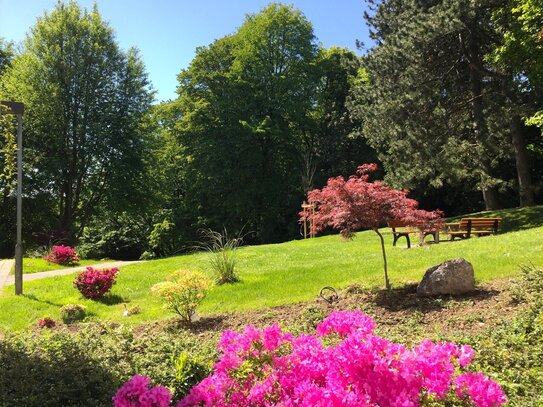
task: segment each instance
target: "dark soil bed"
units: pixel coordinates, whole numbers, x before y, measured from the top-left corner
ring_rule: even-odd
[[[477,290],[469,295],[423,298],[416,296],[416,284],[409,285],[389,291],[381,290],[364,290],[354,284],[338,293],[339,299],[330,304],[318,297],[310,302],[272,308],[265,310],[202,316],[190,325],[182,324],[174,318],[150,324],[141,325],[137,330],[160,329],[175,330],[181,328],[187,329],[193,333],[208,336],[218,334],[225,330],[242,330],[246,325],[251,324],[259,328],[278,322],[284,328],[307,326],[312,317],[322,318],[335,310],[360,309],[374,318],[380,331],[393,336],[402,335],[402,331],[410,329],[410,337],[415,333],[419,336],[433,336],[437,333],[445,337],[453,336],[460,333],[466,334],[479,332],[496,325],[502,320],[510,320],[521,310],[521,306],[512,302],[509,290],[511,280],[503,279],[478,286]]]

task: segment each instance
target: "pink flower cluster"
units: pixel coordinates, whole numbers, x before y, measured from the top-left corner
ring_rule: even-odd
[[[66,265],[76,263],[80,261],[76,254],[76,249],[69,246],[60,245],[58,246],[53,246],[51,252],[42,258],[47,261],[51,263],[61,264]]]
[[[93,268],[89,266],[82,272],[77,275],[73,284],[81,293],[85,298],[92,299],[97,299],[103,297],[111,288],[115,282],[119,269],[115,268],[99,270]]]
[[[411,350],[372,334],[375,324],[373,320],[360,311],[339,311],[332,314],[317,327],[318,336],[336,334],[343,340],[326,348],[318,337],[309,335],[294,336],[284,332],[276,325],[260,330],[248,326],[242,334],[226,331],[219,345],[222,355],[214,367],[214,373],[192,389],[188,396],[178,403],[178,407],[199,405],[208,406],[269,406],[273,405],[292,406],[419,406],[426,397],[444,401],[456,396],[478,407],[498,407],[506,402],[506,397],[499,385],[480,373],[461,373],[461,369],[469,365],[473,356],[473,350],[467,346],[458,346],[452,343],[436,343],[426,340]]]
[[[317,327],[317,336],[309,335],[294,336],[281,330],[277,324],[260,331],[249,325],[242,334],[226,330],[218,346],[221,353],[220,360],[214,365],[214,373],[192,389],[176,407],[199,406],[339,406],[419,406],[429,400],[481,407],[499,407],[507,401],[501,387],[482,373],[461,372],[470,364],[474,354],[469,345],[458,346],[452,343],[436,343],[426,340],[411,350],[372,334],[375,322],[361,311],[339,311],[333,313]],[[140,376],[136,376],[119,390],[114,399],[117,407],[150,405],[136,402],[140,393],[136,391],[128,392],[136,384],[127,385]],[[168,407],[169,401],[164,394],[161,402],[157,401],[154,407]],[[331,337],[333,345],[325,346],[318,336]],[[117,400],[131,400],[131,404],[117,404]]]
[[[467,396],[472,403],[477,406],[490,407],[507,402],[500,386],[481,373],[473,373],[469,372],[455,377],[455,382],[456,392],[459,397],[463,397]]]
[[[168,389],[161,386],[149,387],[150,383],[150,379],[144,376],[136,375],[124,384],[117,392],[113,399],[114,407],[165,407],[169,406],[172,395]]]

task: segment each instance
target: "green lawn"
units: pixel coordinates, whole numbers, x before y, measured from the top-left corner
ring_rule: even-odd
[[[257,309],[314,299],[324,285],[341,288],[353,283],[358,283],[366,287],[383,286],[383,275],[379,239],[373,231],[359,232],[354,240],[346,241],[335,235],[271,245],[245,247],[238,251],[240,282],[213,288],[199,310],[203,314]],[[60,306],[69,303],[83,303],[94,316],[103,320],[122,320],[128,323],[136,323],[170,317],[171,313],[163,309],[158,299],[150,296],[150,287],[177,269],[193,269],[208,272],[207,253],[197,253],[138,264],[122,268],[117,282],[108,298],[101,302],[84,300],[72,286],[73,276],[56,277],[25,283],[24,296],[14,297],[12,286],[5,287],[0,302],[0,330],[22,330],[47,315],[57,319]],[[385,234],[388,256],[390,281],[396,286],[421,279],[426,269],[445,260],[462,256],[474,265],[477,281],[516,276],[521,263],[543,264],[543,226],[533,228],[503,233],[499,235],[411,248],[392,247],[392,235]],[[531,211],[526,221],[533,225],[541,224],[542,211],[540,207],[536,209],[503,211],[498,214],[504,218],[519,219],[524,211]],[[141,306],[141,314],[128,317],[121,316],[126,306],[137,305]]]
[[[56,270],[74,267],[85,266],[106,262],[107,260],[102,261],[98,260],[80,260],[80,262],[74,265],[67,266],[48,262],[41,258],[23,258],[23,273],[27,274],[46,271]],[[12,275],[14,271],[12,267]]]

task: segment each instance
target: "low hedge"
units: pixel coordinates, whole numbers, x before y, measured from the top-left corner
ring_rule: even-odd
[[[28,334],[9,335],[0,341],[0,406],[7,407],[38,407],[100,406],[111,405],[111,399],[120,385],[135,374],[147,375],[156,382],[170,387],[176,399],[180,398],[194,385],[209,373],[212,361],[215,356],[214,345],[185,331],[169,332],[144,332],[136,336],[132,330],[124,327],[110,327],[103,325],[90,325],[75,333],[64,330],[46,330]]]

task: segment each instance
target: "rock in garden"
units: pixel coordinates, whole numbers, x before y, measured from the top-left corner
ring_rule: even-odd
[[[475,282],[473,265],[461,257],[456,259],[449,260],[442,263],[427,270],[422,281],[417,288],[417,294],[423,296],[428,296],[448,294],[461,294],[471,292],[475,290]]]

